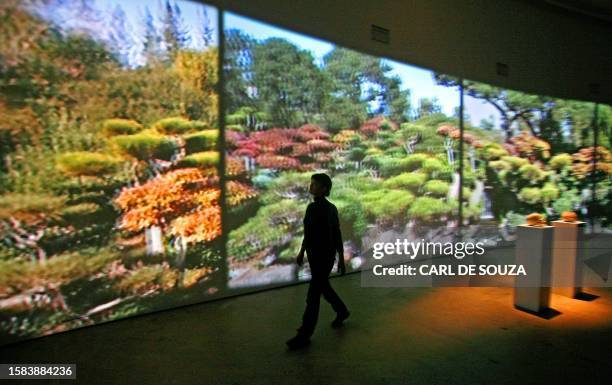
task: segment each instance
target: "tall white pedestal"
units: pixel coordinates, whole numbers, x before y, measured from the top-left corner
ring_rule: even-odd
[[[563,295],[571,298],[575,298],[581,293],[582,281],[582,272],[584,249],[584,231],[586,227],[586,222],[576,222],[554,221],[552,223],[554,228],[553,245],[552,278],[552,285],[553,293]]]
[[[526,276],[517,276],[515,281],[514,300],[514,306],[519,309],[531,312],[538,313],[548,308],[550,300],[550,282],[552,255],[553,227],[551,226],[534,227],[520,224],[517,228],[516,253],[515,264],[524,266],[526,272]]]

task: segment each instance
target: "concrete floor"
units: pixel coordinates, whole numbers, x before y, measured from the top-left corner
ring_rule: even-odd
[[[332,279],[332,284],[350,307],[352,315],[341,330],[328,327],[334,315],[328,304],[322,303],[320,321],[311,346],[301,351],[286,351],[285,340],[292,337],[302,314],[307,286],[303,284],[226,299],[77,330],[16,344],[0,349],[0,363],[76,363],[78,384],[467,384],[612,384],[612,288],[594,288],[587,291],[600,297],[592,301],[580,301],[554,295],[550,306],[562,314],[548,320],[515,310],[512,305],[512,288],[361,288],[360,273]],[[64,381],[30,380],[21,383],[68,383]]]

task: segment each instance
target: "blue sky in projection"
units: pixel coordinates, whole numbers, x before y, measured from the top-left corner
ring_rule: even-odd
[[[135,45],[133,62],[140,65],[143,59],[140,55],[141,42],[144,31],[145,10],[148,9],[157,27],[161,26],[159,16],[166,1],[156,0],[94,0],[89,4],[98,11],[99,20],[83,20],[78,17],[78,9],[69,5],[77,2],[73,0],[64,2],[64,7],[53,6],[51,18],[61,19],[64,26],[84,27],[85,23],[90,31],[104,31],[104,25],[112,25],[113,13],[120,7],[125,14],[128,24],[128,31],[133,36]],[[392,68],[392,74],[399,75],[402,80],[402,87],[410,89],[411,106],[416,107],[420,98],[436,98],[445,114],[452,115],[459,102],[457,87],[453,88],[436,85],[431,71],[384,58]],[[275,27],[249,18],[225,12],[225,29],[237,28],[259,40],[275,37],[284,38],[302,49],[310,50],[320,65],[324,55],[335,47],[331,43]],[[200,33],[202,26],[206,24],[215,31],[212,35],[212,45],[218,45],[217,8],[190,1],[177,1],[184,24],[191,38],[190,46],[194,48],[202,48],[203,44]],[[478,125],[482,119],[492,119],[496,128],[500,122],[499,113],[493,107],[466,95],[465,100],[465,114],[472,124]]]
[[[392,68],[392,74],[398,74],[402,80],[403,88],[409,88],[411,92],[411,106],[418,106],[418,99],[426,97],[430,98],[436,97],[442,107],[443,112],[448,115],[452,115],[454,110],[459,104],[459,94],[457,88],[451,88],[437,85],[434,80],[432,71],[390,60],[385,59]],[[334,48],[334,44],[266,24],[249,18],[226,12],[224,23],[226,29],[234,28],[242,30],[257,39],[261,40],[271,37],[277,37],[286,39],[301,48],[311,51],[319,63],[324,55]],[[473,124],[478,125],[482,119],[492,119],[497,128],[499,123],[499,113],[493,107],[466,95],[464,99],[465,112]]]

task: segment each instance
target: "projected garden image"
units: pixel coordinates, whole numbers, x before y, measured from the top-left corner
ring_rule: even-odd
[[[75,1],[4,1],[0,6],[0,153],[0,344],[24,337],[46,334],[200,300],[215,293],[225,281],[224,263],[220,259],[220,216],[217,138],[218,134],[218,96],[215,92],[218,63],[216,10],[197,3],[163,1],[122,2],[113,0]]]
[[[491,245],[514,240],[514,230],[517,225],[525,223],[525,216],[531,213],[539,213],[549,220],[559,220],[563,211],[575,211],[581,220],[594,221],[596,232],[611,230],[610,213],[611,194],[612,158],[610,154],[612,109],[607,105],[598,105],[596,114],[594,103],[553,98],[493,87],[482,83],[464,81],[466,127],[464,141],[468,144],[477,142],[477,148],[468,146],[464,167],[465,185],[474,184],[470,175],[474,169],[484,179],[475,181],[475,189],[482,190],[484,209],[481,213],[480,228],[488,223],[491,229],[499,228],[499,232],[493,232],[486,242]],[[457,86],[457,80],[446,76],[438,76],[438,83],[451,87]],[[594,151],[596,123],[598,127],[597,147]],[[591,195],[595,185],[596,197]],[[476,198],[472,194],[468,202]]]
[[[226,18],[224,70],[227,101],[226,130],[228,179],[228,191],[239,189],[244,200],[228,210],[228,252],[231,288],[308,278],[308,268],[297,269],[294,262],[302,241],[303,231],[302,219],[309,200],[308,187],[311,174],[317,170],[331,174],[334,183],[330,199],[339,209],[347,266],[358,270],[364,261],[362,255],[375,241],[398,238],[417,239],[449,239],[455,231],[459,182],[456,170],[459,95],[457,90],[436,84],[433,72],[370,56],[271,27],[229,14]],[[477,218],[481,209],[478,202],[465,208]],[[472,179],[480,175],[475,170]]]
[[[598,224],[609,227],[610,172],[610,106],[599,106],[599,146],[593,151],[594,104],[536,96],[468,81],[464,83],[463,185],[459,180],[459,81],[451,77],[353,51],[226,13],[224,69],[225,73],[228,191],[236,191],[234,205],[228,211],[228,256],[230,287],[253,286],[308,278],[308,267],[300,269],[294,264],[303,236],[302,219],[309,200],[308,185],[311,173],[321,171],[331,174],[334,184],[330,199],[339,209],[347,266],[359,270],[374,242],[399,240],[457,241],[459,222],[459,201],[462,197],[462,240],[481,242],[486,246],[512,245],[514,228],[525,221],[525,215],[535,212],[544,214],[550,220],[558,219],[562,211],[577,211],[582,219],[598,217]],[[589,196],[594,180],[597,187],[597,201]],[[592,159],[597,152],[596,166]]]

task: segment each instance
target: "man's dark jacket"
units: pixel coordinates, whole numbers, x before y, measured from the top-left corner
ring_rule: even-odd
[[[304,219],[304,238],[302,246],[306,250],[310,264],[317,263],[318,259],[325,260],[334,259],[337,251],[342,259],[343,257],[343,243],[340,229],[338,213],[336,206],[323,197],[315,197],[313,202],[308,205]]]

